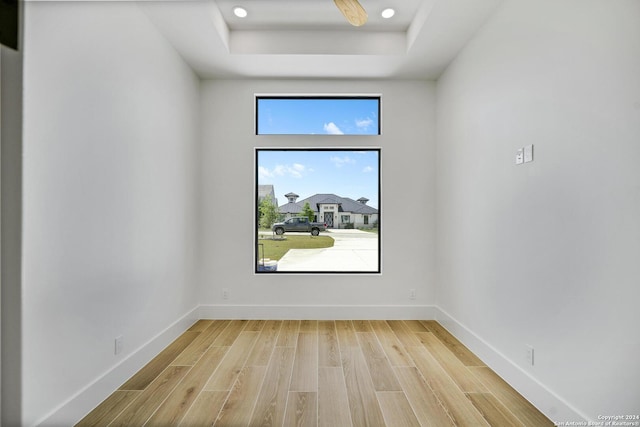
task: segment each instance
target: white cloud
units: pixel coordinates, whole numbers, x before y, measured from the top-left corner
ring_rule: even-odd
[[[292,167],[288,167],[287,172],[293,177],[297,178],[301,178],[302,177],[305,170],[305,169],[304,165],[295,163]]]
[[[337,167],[341,167],[346,164],[354,164],[357,162],[354,160],[347,156],[343,157],[339,157],[333,156],[329,160]]]
[[[371,166],[367,166],[361,171],[364,173],[369,173],[373,171],[374,170]]]
[[[357,127],[361,129],[366,129],[373,124],[373,119],[369,118],[365,118],[367,119],[356,119],[355,122]]]
[[[344,134],[344,133],[335,123],[331,122],[324,124],[324,129],[327,134],[340,135]]]
[[[302,178],[305,173],[309,170],[302,164],[296,163],[292,165],[277,165],[271,170],[262,166],[258,166],[258,173],[259,179],[268,178],[272,178],[276,176],[289,176],[295,178]]]
[[[273,173],[271,172],[266,168],[262,166],[259,166],[258,169],[258,175],[259,179],[271,178],[273,177]]]

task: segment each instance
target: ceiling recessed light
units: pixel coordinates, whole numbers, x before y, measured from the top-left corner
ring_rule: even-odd
[[[391,8],[386,8],[388,9],[383,10],[381,14],[382,17],[386,19],[393,17],[395,13],[395,10]]]
[[[247,10],[242,7],[237,6],[239,7],[234,7],[233,12],[237,17],[242,18],[246,17],[248,13],[247,14]]]

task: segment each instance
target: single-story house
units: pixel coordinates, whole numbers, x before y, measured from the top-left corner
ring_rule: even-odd
[[[326,193],[316,194],[300,201],[297,201],[298,195],[294,193],[289,193],[285,195],[289,202],[279,207],[279,212],[285,219],[295,216],[300,216],[304,206],[307,201],[315,213],[315,221],[325,223],[328,228],[346,228],[351,225],[356,228],[362,228],[373,227],[377,225],[379,220],[379,213],[377,209],[367,205],[369,199],[362,197],[357,200]]]

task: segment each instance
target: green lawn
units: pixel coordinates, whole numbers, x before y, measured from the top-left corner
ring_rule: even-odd
[[[327,236],[313,236],[307,235],[303,236],[297,235],[288,235],[280,238],[276,237],[275,239],[270,236],[258,239],[258,244],[264,244],[264,257],[273,260],[278,260],[282,258],[289,249],[311,249],[332,247],[334,244],[334,239]],[[258,258],[263,258],[262,247],[258,245]]]

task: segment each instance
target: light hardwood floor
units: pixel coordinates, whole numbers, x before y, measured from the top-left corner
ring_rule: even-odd
[[[78,426],[283,426],[501,426],[553,426],[550,421],[435,321],[354,321],[200,320],[79,422]]]

